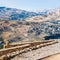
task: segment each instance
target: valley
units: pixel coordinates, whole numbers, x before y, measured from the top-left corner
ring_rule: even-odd
[[[12,8],[0,7],[0,53],[1,51],[0,55],[2,58],[6,58],[6,57],[8,58],[4,60],[12,59],[10,60],[17,60],[15,59],[21,60],[19,59],[24,60],[42,60],[46,59],[46,57],[52,56],[52,55],[60,53],[60,52],[59,48],[60,50],[59,44],[60,46],[60,40],[59,42],[60,38],[60,9],[54,9],[50,10],[49,8],[47,11],[47,9],[43,11],[35,12],[31,12],[19,9]],[[12,55],[10,56],[14,55],[13,58],[9,56]],[[13,54],[10,54],[11,53]],[[50,54],[47,54],[48,53]]]

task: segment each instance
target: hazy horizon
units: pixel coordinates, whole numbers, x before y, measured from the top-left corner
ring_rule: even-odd
[[[46,9],[53,8],[51,9],[56,8],[60,7],[60,0],[51,0],[53,1],[49,0],[51,1],[47,0],[18,0],[20,1],[14,0],[0,0],[0,7],[4,7],[15,8],[29,11],[33,11],[41,9]]]

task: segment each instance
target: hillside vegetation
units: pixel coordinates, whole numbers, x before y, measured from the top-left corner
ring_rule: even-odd
[[[37,40],[38,41],[46,40],[55,39],[60,39],[60,9],[54,9],[50,10],[50,9],[42,11],[36,12],[29,12],[24,10],[12,8],[0,7],[0,43],[2,46],[3,48],[3,44],[4,45],[6,41],[9,41],[9,43],[20,42],[35,41]]]
[[[60,20],[48,20],[40,22],[34,22],[30,21],[32,22],[22,21],[17,21],[9,20],[11,21],[0,20],[0,33],[1,31],[0,36],[1,37],[0,44],[1,44],[8,40],[10,43],[22,41],[30,41],[39,40],[37,41],[42,40],[56,39],[60,39]]]

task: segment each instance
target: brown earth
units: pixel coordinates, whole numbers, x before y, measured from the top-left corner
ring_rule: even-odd
[[[54,55],[53,55],[44,59],[41,60],[60,60],[60,54],[56,54]]]

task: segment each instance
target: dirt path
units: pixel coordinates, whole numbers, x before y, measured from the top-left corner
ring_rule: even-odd
[[[56,54],[54,55],[53,55],[49,57],[42,59],[43,60],[60,60],[60,54]]]
[[[38,60],[45,57],[58,53],[60,53],[60,42],[52,45],[51,45],[40,48],[32,51],[26,52],[28,53],[24,53],[20,55],[19,55],[12,59],[10,60]],[[48,60],[49,60],[49,59],[48,58]],[[57,60],[58,60],[58,59],[57,58]]]

